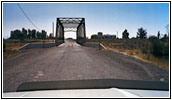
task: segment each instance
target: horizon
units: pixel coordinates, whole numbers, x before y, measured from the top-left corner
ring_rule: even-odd
[[[117,35],[117,31],[118,33],[118,37],[121,38],[122,36],[122,32],[126,29],[128,30],[130,38],[135,37],[136,37],[138,29],[138,28],[142,27],[147,30],[147,36],[155,35],[156,36],[159,30],[161,34],[161,35],[166,34],[166,30],[165,26],[169,24],[169,3],[20,3],[21,6],[25,12],[28,16],[39,29],[47,31],[48,36],[52,31],[52,22],[54,22],[54,34],[56,31],[56,18],[59,17],[84,17],[86,22],[86,37],[90,38],[92,34],[97,34],[97,32],[103,32],[103,34]],[[38,31],[28,20],[24,15],[17,5],[17,3],[3,3],[3,38],[8,38],[10,35],[10,31],[17,29],[21,30],[22,28],[29,29],[35,29]],[[71,37],[75,39],[76,37],[76,33],[71,32],[67,32],[66,34],[65,32],[65,38]]]

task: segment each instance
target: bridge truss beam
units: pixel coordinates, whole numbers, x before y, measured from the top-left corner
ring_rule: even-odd
[[[77,43],[81,44],[85,43],[86,36],[85,23],[85,18],[57,18],[56,27],[56,36],[55,41],[56,45],[61,44],[59,43],[64,43],[64,32],[76,32],[77,39],[76,40]]]

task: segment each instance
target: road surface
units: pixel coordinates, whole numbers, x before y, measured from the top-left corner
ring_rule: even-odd
[[[99,79],[110,78],[116,79],[139,80],[163,80],[168,81],[168,72],[158,67],[151,64],[145,63],[141,61],[131,57],[121,54],[109,51],[104,50],[98,51],[100,50],[88,47],[83,47],[74,42],[65,41],[67,42],[57,47],[37,49],[33,49],[23,50],[18,54],[11,57],[5,60],[3,64],[3,91],[6,92],[15,91],[18,85],[24,82],[40,81],[63,80],[68,80],[91,79]]]

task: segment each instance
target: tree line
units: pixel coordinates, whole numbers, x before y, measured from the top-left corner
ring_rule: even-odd
[[[137,39],[147,39],[147,32],[145,28],[144,30],[141,26],[141,28],[139,28],[136,36]],[[129,33],[126,28],[122,33],[122,38],[125,39],[129,39]],[[158,39],[160,39],[160,31],[158,31],[157,36]],[[168,35],[167,34],[169,33],[165,34],[164,35],[162,38],[168,38]],[[148,37],[150,38],[153,36]]]
[[[147,39],[148,37],[147,36],[147,32],[145,28],[144,30],[141,26],[141,28],[139,28],[136,36],[137,39]],[[127,29],[125,29],[122,33],[122,39],[129,39],[129,33]],[[91,39],[98,39],[98,36],[94,34],[92,36],[91,34]],[[163,34],[165,35],[161,38],[168,38],[168,34],[167,36],[168,32],[168,28],[167,30],[167,34]],[[160,31],[158,31],[157,36],[158,39],[160,39]],[[152,37],[151,35],[150,37]],[[134,37],[133,36],[133,38],[134,38]]]
[[[26,30],[25,28],[22,28],[22,30],[17,29],[13,31],[11,31],[10,35],[10,39],[18,39],[22,40],[27,39],[45,39],[49,36],[47,36],[47,32],[44,30],[40,31],[42,32],[37,31],[34,29],[31,30],[31,29]]]

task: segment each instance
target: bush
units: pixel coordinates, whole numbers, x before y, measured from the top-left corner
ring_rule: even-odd
[[[152,54],[156,56],[163,56],[164,52],[163,54],[164,49],[163,51],[164,46],[162,42],[159,40],[156,40],[152,41]]]
[[[169,56],[169,44],[165,45],[164,46],[163,54],[166,56]]]
[[[147,54],[148,52],[149,51],[145,48],[141,48],[141,51],[143,54]]]
[[[91,39],[98,39],[98,35],[94,34],[92,36],[91,34]]]
[[[162,42],[163,41],[159,39],[155,36],[151,36],[150,35],[149,40],[151,43],[152,44],[151,53],[156,56],[161,57],[159,56],[164,56],[168,55],[168,49],[167,51],[168,47],[169,46],[164,45],[166,44]]]
[[[149,41],[153,42],[159,39],[155,36],[150,36],[149,39]]]

